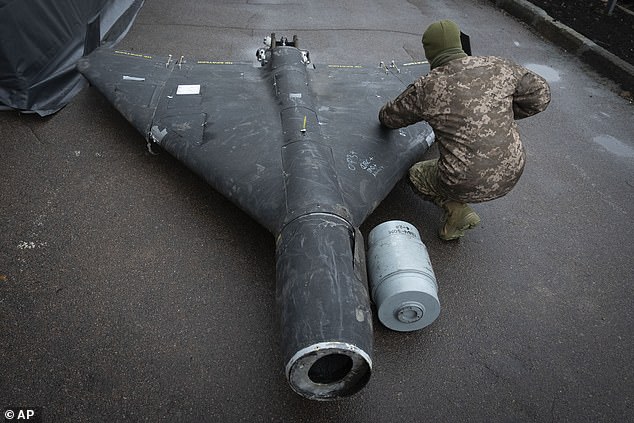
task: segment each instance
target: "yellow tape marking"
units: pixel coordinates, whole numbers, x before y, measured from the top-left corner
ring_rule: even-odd
[[[402,64],[402,66],[410,66],[417,65],[428,64],[428,61],[419,61],[417,62],[413,62]]]
[[[358,69],[363,68],[363,66],[357,65],[341,65],[331,64],[327,66],[330,68],[349,68]]]
[[[148,59],[152,59],[152,56],[147,55],[143,54],[133,53],[124,51],[116,50],[115,53],[129,56],[138,57]]]
[[[202,61],[197,61],[198,64],[202,64],[219,65],[233,65],[234,63],[235,62],[227,61],[208,61],[200,60]]]

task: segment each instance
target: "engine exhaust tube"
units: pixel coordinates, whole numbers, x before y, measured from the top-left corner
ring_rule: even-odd
[[[332,148],[322,137],[301,51],[293,47],[281,46],[272,49],[270,66],[274,82],[274,92],[280,104],[280,119],[285,139],[281,150],[286,210],[278,230],[276,250],[277,299],[280,312],[282,350],[288,382],[293,390],[304,397],[315,400],[328,400],[351,395],[363,388],[370,378],[372,363],[371,357],[373,338],[370,302],[367,284],[364,244],[362,233],[352,225],[338,178]]]
[[[373,338],[370,302],[365,271],[364,242],[360,232],[339,216],[325,213],[313,213],[295,219],[284,228],[277,240],[277,298],[281,319],[282,348],[287,380],[294,391],[307,398],[315,400],[329,400],[354,394],[366,385],[371,376]]]

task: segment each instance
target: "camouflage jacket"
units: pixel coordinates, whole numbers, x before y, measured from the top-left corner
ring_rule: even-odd
[[[513,188],[523,171],[525,155],[515,120],[533,115],[544,110],[550,102],[550,90],[546,81],[536,74],[510,61],[495,57],[468,57],[454,60],[433,70],[427,75],[419,78],[394,100],[384,105],[379,114],[380,123],[391,128],[401,128],[425,119],[434,130],[439,147],[438,176],[443,189],[452,199],[466,202],[487,201],[505,195]]]

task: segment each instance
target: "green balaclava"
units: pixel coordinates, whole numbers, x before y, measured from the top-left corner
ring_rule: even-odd
[[[422,41],[426,57],[430,64],[431,69],[441,66],[452,60],[460,58],[467,57],[467,55],[462,49],[460,37],[460,30],[457,24],[450,20],[441,20],[430,25],[423,34]]]

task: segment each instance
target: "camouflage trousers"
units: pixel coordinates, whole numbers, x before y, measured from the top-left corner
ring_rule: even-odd
[[[451,199],[451,195],[444,190],[442,185],[439,180],[438,175],[438,159],[434,159],[415,163],[409,170],[409,178],[411,182],[418,191],[429,200],[433,202],[440,207],[445,208],[446,203],[450,201],[457,201]],[[456,202],[462,203],[460,200]]]
[[[480,217],[466,203],[452,199],[448,194],[439,180],[438,175],[438,159],[416,163],[409,169],[409,179],[419,193],[439,206],[445,211],[443,218],[443,225],[439,228],[438,235],[442,240],[448,241],[458,239],[465,235],[466,231],[475,227],[480,224]]]

